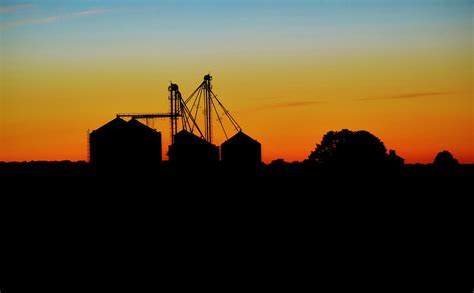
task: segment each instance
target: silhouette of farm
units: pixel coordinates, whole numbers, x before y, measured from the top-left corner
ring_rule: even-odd
[[[281,275],[281,266],[288,266],[283,276],[308,274],[307,267],[280,257],[282,251],[294,258],[307,261],[316,252],[317,262],[330,269],[342,263],[350,270],[349,276],[361,270],[361,264],[374,266],[370,276],[394,285],[395,280],[385,271],[400,266],[406,272],[419,278],[420,268],[432,276],[456,266],[451,259],[462,259],[464,252],[458,248],[468,230],[463,225],[463,207],[469,207],[474,165],[461,165],[449,151],[441,151],[431,164],[408,164],[392,150],[387,150],[383,142],[370,132],[345,129],[327,132],[302,162],[287,162],[277,159],[268,164],[262,163],[262,148],[259,141],[245,134],[227,109],[209,92],[211,79],[208,75],[195,93],[196,100],[188,107],[175,84],[170,85],[170,113],[122,114],[89,134],[90,161],[22,162],[0,162],[0,177],[2,181],[1,206],[6,208],[4,237],[6,244],[8,271],[5,277],[14,281],[25,262],[29,264],[28,284],[21,280],[6,287],[24,291],[28,285],[44,283],[42,263],[62,264],[57,268],[86,267],[89,272],[102,277],[101,266],[93,266],[99,258],[115,276],[129,277],[129,270],[121,270],[125,266],[147,276],[152,272],[135,260],[145,260],[155,264],[166,264],[164,276],[173,286],[182,282],[180,275],[171,273],[180,265],[212,249],[214,253],[228,257],[232,263],[247,265],[257,259],[266,262],[270,274]],[[220,146],[213,144],[212,117],[215,104],[220,105],[233,130]],[[172,136],[165,161],[162,157],[162,134],[139,120],[169,118]],[[73,282],[68,270],[57,270],[54,277]],[[200,103],[204,102],[204,127],[196,122]],[[193,273],[186,276],[194,286],[203,280]],[[50,288],[63,292],[63,288],[52,282],[46,282]],[[134,284],[134,292],[140,284],[147,290],[157,283]],[[285,288],[295,289],[295,282],[289,282]],[[260,276],[258,269],[248,268],[256,275]],[[218,241],[218,245],[208,245],[209,241]],[[224,273],[220,272],[216,276],[225,279]],[[415,261],[418,266],[408,266]],[[224,118],[216,116],[218,122]]]
[[[102,170],[111,170],[121,166],[127,168],[131,167],[142,168],[158,168],[161,163],[161,133],[138,121],[138,119],[144,119],[147,123],[151,119],[165,118],[170,120],[171,130],[171,144],[168,149],[168,160],[171,165],[209,167],[218,165],[220,158],[219,147],[213,144],[213,117],[217,120],[227,140],[222,145],[222,162],[230,168],[244,168],[257,169],[261,163],[261,147],[258,142],[242,132],[237,122],[213,92],[211,82],[212,78],[209,74],[204,76],[204,80],[188,99],[183,99],[177,84],[170,83],[169,92],[170,109],[169,113],[118,114],[115,119],[91,133],[89,137],[90,163],[95,167]],[[224,118],[232,127],[231,131],[236,132],[234,136],[228,137],[229,130],[224,128]],[[128,122],[122,119],[131,118]],[[203,118],[199,117],[203,111]]]
[[[119,186],[127,186],[132,189],[151,188],[157,183],[163,188],[179,187],[181,191],[194,188],[194,183],[200,187],[195,190],[204,190],[208,193],[229,191],[228,186],[233,186],[233,191],[250,186],[265,194],[286,190],[307,190],[311,193],[333,188],[330,183],[336,182],[338,191],[354,192],[359,189],[365,192],[375,192],[375,186],[383,186],[381,193],[391,192],[398,189],[402,192],[409,191],[408,185],[419,186],[420,192],[436,188],[436,184],[457,188],[473,178],[473,165],[460,165],[449,151],[441,151],[431,164],[404,165],[404,159],[398,156],[395,150],[387,150],[379,138],[367,131],[353,131],[346,129],[327,132],[313,150],[308,150],[308,158],[302,162],[288,163],[278,158],[269,164],[262,163],[262,146],[257,140],[244,133],[237,121],[212,90],[212,75],[206,74],[202,82],[188,98],[184,99],[177,84],[171,83],[168,89],[170,106],[169,112],[153,113],[118,113],[114,119],[89,133],[89,162],[0,162],[0,172],[5,182],[27,182],[33,180],[42,185],[61,186],[71,184],[75,186],[91,186],[104,183],[104,190],[124,190]],[[162,158],[162,135],[160,131],[149,127],[148,122],[153,119],[170,119],[171,145],[167,146],[166,158]],[[215,123],[227,139],[218,146],[214,144]],[[389,184],[392,188],[386,189]]]

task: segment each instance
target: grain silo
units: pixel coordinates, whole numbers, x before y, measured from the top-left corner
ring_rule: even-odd
[[[132,167],[152,167],[161,162],[161,133],[133,119],[127,122],[120,118],[116,118],[99,128],[91,132],[90,137],[90,160],[93,165],[103,168]]]
[[[197,164],[206,166],[215,165],[219,162],[219,151],[218,147],[195,135],[187,131],[183,130],[175,135],[173,144],[169,148],[169,152],[168,154],[170,162],[181,164]]]
[[[154,166],[162,161],[162,142],[161,133],[143,124],[134,118],[128,121],[129,130],[129,145],[130,163],[134,165],[147,166]]]
[[[240,131],[221,145],[221,156],[223,165],[227,167],[242,169],[254,169],[259,167],[261,163],[261,144],[244,133]]]

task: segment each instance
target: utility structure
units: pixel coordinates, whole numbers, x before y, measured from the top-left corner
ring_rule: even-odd
[[[213,112],[215,114],[224,134],[226,139],[229,139],[223,123],[223,120],[218,110],[220,108],[225,116],[227,117],[231,125],[236,132],[240,132],[241,128],[237,122],[213,92],[211,83],[212,77],[210,74],[204,75],[204,80],[192,94],[186,99],[185,103],[187,106],[192,105],[188,108],[194,120],[198,122],[199,110],[202,102],[203,104],[203,110],[204,129],[205,133],[204,137],[207,142],[212,143],[213,134],[212,128]]]
[[[201,131],[186,105],[183,100],[177,84],[171,83],[169,87],[168,86],[170,105],[170,113],[120,113],[116,115],[119,118],[145,119],[166,118],[170,118],[171,134],[171,143],[174,143],[175,136],[178,131],[178,121],[180,117],[181,119],[182,128],[186,130],[190,130],[192,132],[196,129],[202,138],[204,137]]]
[[[225,166],[242,170],[252,170],[257,168],[261,162],[261,147],[259,143],[243,133],[241,127],[213,92],[211,82],[213,77],[207,73],[201,83],[187,99],[183,99],[177,84],[171,83],[168,88],[170,105],[169,113],[119,113],[115,119],[90,133],[89,147],[90,161],[98,165],[114,168],[124,162],[133,167],[140,166],[150,167],[161,162],[161,132],[152,129],[137,121],[139,119],[151,120],[159,118],[170,118],[171,142],[168,151],[169,160],[178,166],[185,165],[216,166],[220,159],[218,146],[212,144],[213,138],[213,120],[218,120],[226,140],[222,145],[222,161]],[[237,133],[230,138],[223,123],[228,122]],[[198,121],[204,124],[200,129]],[[121,118],[131,118],[128,122]],[[204,129],[204,133],[200,130]]]
[[[216,115],[218,121],[227,140],[229,138],[226,130],[224,126],[224,121],[218,111],[219,107],[237,133],[242,130],[237,122],[213,92],[211,82],[212,78],[211,74],[207,74],[200,85],[196,89],[186,100],[183,100],[177,84],[171,83],[169,87],[170,113],[121,113],[117,114],[117,118],[153,119],[158,118],[169,118],[171,129],[171,144],[175,143],[175,136],[178,132],[178,122],[181,117],[181,128],[193,134],[195,129],[199,136],[212,144],[213,133],[212,126],[213,115]],[[203,110],[204,134],[198,124],[198,120],[201,120],[200,109]]]

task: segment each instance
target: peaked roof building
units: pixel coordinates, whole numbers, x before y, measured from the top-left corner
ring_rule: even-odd
[[[181,164],[201,164],[205,165],[216,164],[219,160],[219,152],[218,147],[195,135],[187,131],[183,130],[175,134],[174,143],[169,148],[168,154],[170,162],[173,162]]]
[[[161,133],[154,130],[134,119],[127,122],[120,118],[116,118],[90,133],[90,157],[91,163],[97,166],[107,168],[113,168],[122,166],[127,167],[150,167],[160,163],[162,159],[161,154],[162,150],[161,143]]]
[[[233,167],[242,168],[257,168],[261,163],[261,145],[260,143],[241,131],[240,131],[221,145],[221,155],[222,161],[224,165]]]

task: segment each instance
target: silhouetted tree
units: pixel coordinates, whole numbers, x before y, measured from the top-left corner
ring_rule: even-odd
[[[460,165],[459,164],[458,160],[454,158],[452,154],[448,151],[444,150],[437,154],[433,162],[433,164],[437,169],[444,170],[448,171],[456,168]]]
[[[266,170],[267,170],[269,174],[274,175],[279,174],[277,175],[282,175],[287,173],[289,169],[290,163],[287,162],[283,159],[279,158],[274,160],[269,164],[267,166]]]
[[[278,159],[273,160],[270,164],[272,166],[283,166],[288,164],[284,159],[280,158]]]
[[[383,166],[386,162],[387,158],[386,149],[383,143],[374,135],[366,131],[351,131],[347,129],[339,131],[330,131],[324,135],[321,143],[317,145],[315,150],[311,152],[308,159],[324,166],[336,167],[367,169]]]
[[[389,152],[387,158],[387,167],[391,169],[393,171],[399,171],[403,169],[404,163],[405,160],[401,157],[397,155],[395,150],[389,150]]]

